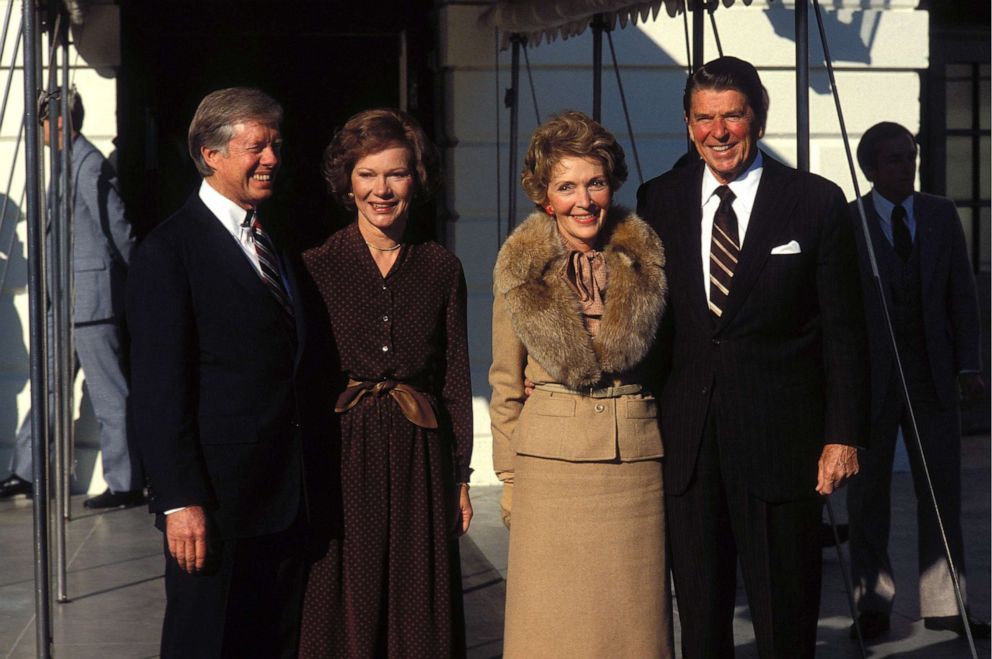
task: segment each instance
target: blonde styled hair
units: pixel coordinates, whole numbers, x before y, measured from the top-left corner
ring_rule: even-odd
[[[580,111],[567,110],[553,116],[534,131],[525,157],[521,174],[521,184],[527,197],[540,209],[547,200],[547,189],[558,163],[565,157],[593,158],[602,164],[612,192],[618,190],[626,180],[628,175],[624,152],[614,136],[600,124]]]

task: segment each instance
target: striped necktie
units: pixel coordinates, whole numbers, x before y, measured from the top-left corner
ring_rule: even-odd
[[[285,312],[287,317],[291,324],[296,323],[291,303],[280,274],[275,248],[271,240],[256,217],[253,218],[254,210],[248,210],[248,219],[251,223],[251,233],[261,271],[260,275],[264,283],[280,304]]]
[[[710,253],[710,263],[709,280],[710,286],[709,309],[717,317],[721,316],[725,307],[735,269],[740,252],[737,217],[731,205],[736,196],[726,185],[718,187],[715,193],[720,199],[720,203],[714,215]]]

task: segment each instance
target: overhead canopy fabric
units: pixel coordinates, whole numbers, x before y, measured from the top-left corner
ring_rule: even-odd
[[[713,10],[720,4],[729,8],[736,0],[509,0],[503,0],[485,12],[480,19],[485,26],[498,28],[501,33],[501,48],[506,48],[511,34],[526,34],[530,44],[537,45],[545,38],[549,43],[559,38],[565,39],[581,34],[588,26],[594,16],[601,15],[607,27],[611,29],[618,25],[622,28],[632,22],[655,20],[663,6],[670,17],[683,12],[686,4],[691,11],[697,7]],[[753,0],[738,0],[749,6]]]

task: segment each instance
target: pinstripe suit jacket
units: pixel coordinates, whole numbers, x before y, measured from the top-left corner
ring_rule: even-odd
[[[764,154],[764,168],[724,314],[716,320],[707,308],[700,251],[702,161],[671,171],[644,184],[638,191],[638,212],[655,228],[666,247],[669,305],[659,340],[666,354],[660,420],[666,453],[666,491],[678,495],[690,484],[707,417],[714,414],[720,450],[744,472],[753,495],[768,501],[789,501],[815,495],[818,459],[824,443],[863,444],[867,441],[868,361],[855,240],[842,191],[826,179],[792,169]],[[773,247],[798,241],[801,253],[771,254]]]

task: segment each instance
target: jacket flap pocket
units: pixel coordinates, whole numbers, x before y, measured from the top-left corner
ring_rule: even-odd
[[[571,398],[539,395],[532,395],[531,399],[527,401],[526,405],[531,407],[531,412],[544,416],[571,417],[575,416],[575,399]]]
[[[625,399],[626,411],[626,418],[635,419],[640,419],[657,418],[657,408],[656,401],[652,398],[647,398],[643,399]]]
[[[236,416],[199,416],[199,423],[200,439],[203,444],[235,444],[254,443],[258,441],[258,431],[255,419],[251,416],[240,415]]]
[[[78,272],[85,271],[107,270],[107,263],[101,258],[80,258],[73,260],[73,270]]]

